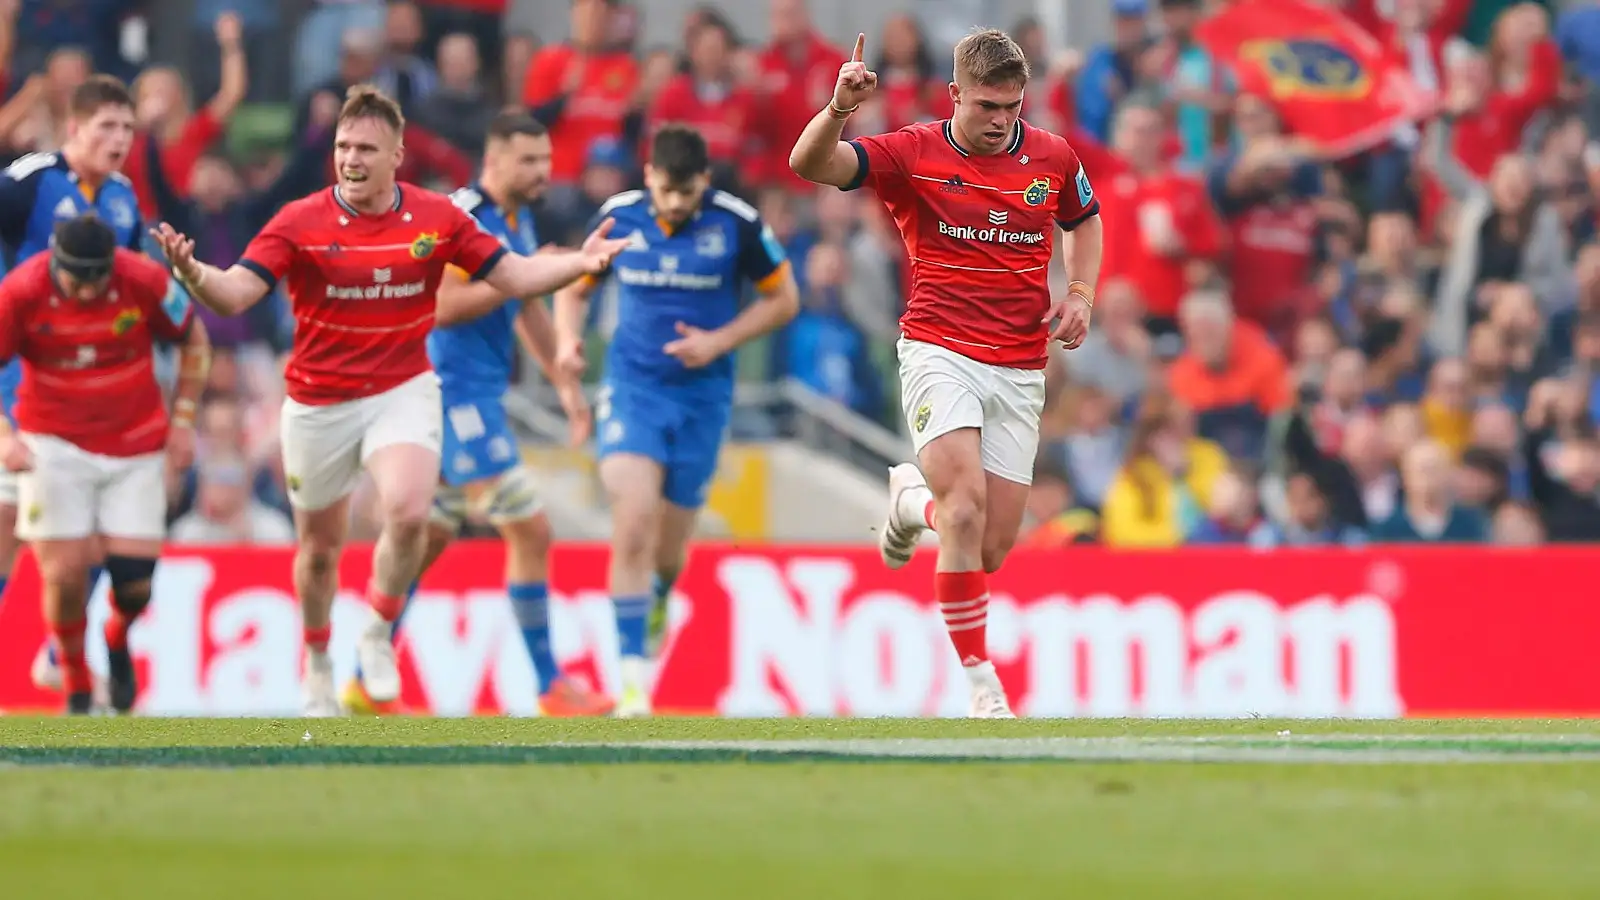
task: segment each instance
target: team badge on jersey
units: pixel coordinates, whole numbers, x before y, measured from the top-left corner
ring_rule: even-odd
[[[1047,178],[1035,178],[1023,193],[1024,202],[1030,206],[1041,206],[1047,201],[1049,194],[1049,182]]]
[[[142,313],[136,309],[124,309],[116,315],[111,325],[111,330],[114,335],[121,336],[126,334],[134,328],[142,319]]]
[[[1075,181],[1079,204],[1085,207],[1089,206],[1094,197],[1093,190],[1085,170],[1081,163]]]
[[[438,246],[440,236],[436,233],[426,232],[418,235],[412,243],[410,249],[410,256],[416,260],[424,260],[430,257]]]
[[[919,433],[923,432],[927,426],[931,418],[931,407],[927,404],[922,404],[916,411],[913,424],[916,431]]]

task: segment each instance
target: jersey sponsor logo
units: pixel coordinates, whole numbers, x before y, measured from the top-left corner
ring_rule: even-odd
[[[1035,244],[1045,240],[1045,235],[1038,231],[1027,232],[1010,230],[998,227],[960,226],[939,222],[939,234],[960,240],[1002,244]]]
[[[327,286],[326,295],[327,299],[350,300],[388,300],[412,298],[423,294],[426,289],[426,281],[416,281],[397,284],[387,283],[351,286]]]
[[[115,336],[124,336],[142,321],[142,313],[137,309],[125,309],[117,313],[111,324],[111,331]]]
[[[373,279],[376,284],[387,284],[392,282],[392,268],[375,268],[373,271]]]
[[[1094,198],[1094,193],[1086,172],[1081,164],[1080,165],[1075,181],[1079,205],[1087,207]]]
[[[410,256],[416,260],[424,260],[430,258],[439,244],[440,236],[434,232],[425,232],[420,234],[415,238],[410,247]]]
[[[1041,206],[1047,201],[1049,194],[1049,182],[1047,178],[1035,178],[1023,192],[1024,202],[1030,206]]]
[[[1009,216],[1009,211],[993,210],[988,211],[988,220],[990,224],[998,226],[1007,224]]]
[[[724,280],[721,275],[701,275],[677,271],[677,261],[675,257],[662,258],[659,269],[650,269],[628,266],[615,266],[615,274],[618,281],[626,286],[672,288],[690,290],[717,290],[723,286]]]

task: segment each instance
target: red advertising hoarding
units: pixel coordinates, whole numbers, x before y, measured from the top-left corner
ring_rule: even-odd
[[[1035,716],[1280,716],[1580,715],[1600,713],[1600,668],[1592,665],[1600,608],[1587,589],[1600,550],[1415,549],[1257,553],[1230,549],[1119,554],[1095,549],[1017,552],[993,580],[989,632],[992,654],[1020,715]],[[698,547],[678,588],[655,700],[659,710],[741,716],[963,716],[968,692],[931,599],[933,553],[924,551],[905,571],[889,572],[868,547]],[[290,551],[273,549],[179,549],[162,561],[151,611],[134,631],[132,644],[142,679],[139,712],[165,715],[277,715],[297,712],[301,622],[290,584]],[[496,542],[455,546],[427,579],[407,618],[401,649],[406,704],[415,711],[446,715],[535,712],[532,672],[500,583],[502,551]],[[606,548],[567,544],[555,554],[552,616],[556,654],[563,665],[614,691],[616,641],[605,586]],[[56,708],[60,700],[32,689],[26,669],[42,638],[36,572],[24,558],[0,612],[0,710]],[[351,666],[370,554],[364,548],[346,554],[333,649],[344,670]],[[103,666],[103,650],[91,639],[91,662]],[[104,615],[104,596],[94,602],[94,619]]]

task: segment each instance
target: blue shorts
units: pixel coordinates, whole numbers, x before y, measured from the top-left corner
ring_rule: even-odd
[[[495,477],[515,467],[519,463],[518,444],[513,434],[501,398],[460,399],[446,395],[444,401],[443,429],[441,449],[441,471],[445,484],[458,486]]]
[[[641,387],[608,382],[603,388],[596,410],[600,459],[615,453],[637,454],[655,461],[663,468],[663,497],[670,503],[688,509],[698,509],[705,504],[706,490],[716,472],[721,446],[731,413],[731,402],[726,398],[678,393],[656,386]]]

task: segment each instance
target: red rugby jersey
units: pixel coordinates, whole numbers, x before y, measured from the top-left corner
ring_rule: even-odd
[[[57,437],[90,452],[106,456],[127,457],[159,452],[165,445],[168,429],[167,409],[153,367],[153,339],[183,340],[194,317],[189,296],[173,283],[165,267],[134,251],[118,248],[107,293],[98,300],[82,302],[59,295],[49,271],[50,253],[35,254],[0,281],[0,364],[20,356],[23,371],[14,414],[22,432]]]
[[[1062,137],[1019,122],[1005,151],[988,156],[971,154],[956,143],[949,120],[911,125],[894,132],[853,141],[861,171],[847,190],[868,185],[881,198],[901,232],[910,262],[912,287],[901,326],[906,337],[939,345],[984,363],[1017,368],[1044,368],[1047,356],[1048,328],[1041,320],[1049,308],[1048,265],[1053,254],[1055,226],[1069,231],[1099,212],[1099,203],[1076,153]]]
[[[284,279],[296,324],[293,346],[285,374],[288,397],[311,406],[345,402],[381,393],[431,369],[424,342],[434,323],[437,289],[445,266],[452,264],[477,277],[487,274],[506,252],[499,240],[481,229],[474,219],[441,194],[401,182],[391,208],[378,217],[360,214],[344,202],[335,186],[286,205],[249,244],[239,262],[272,285]]]

